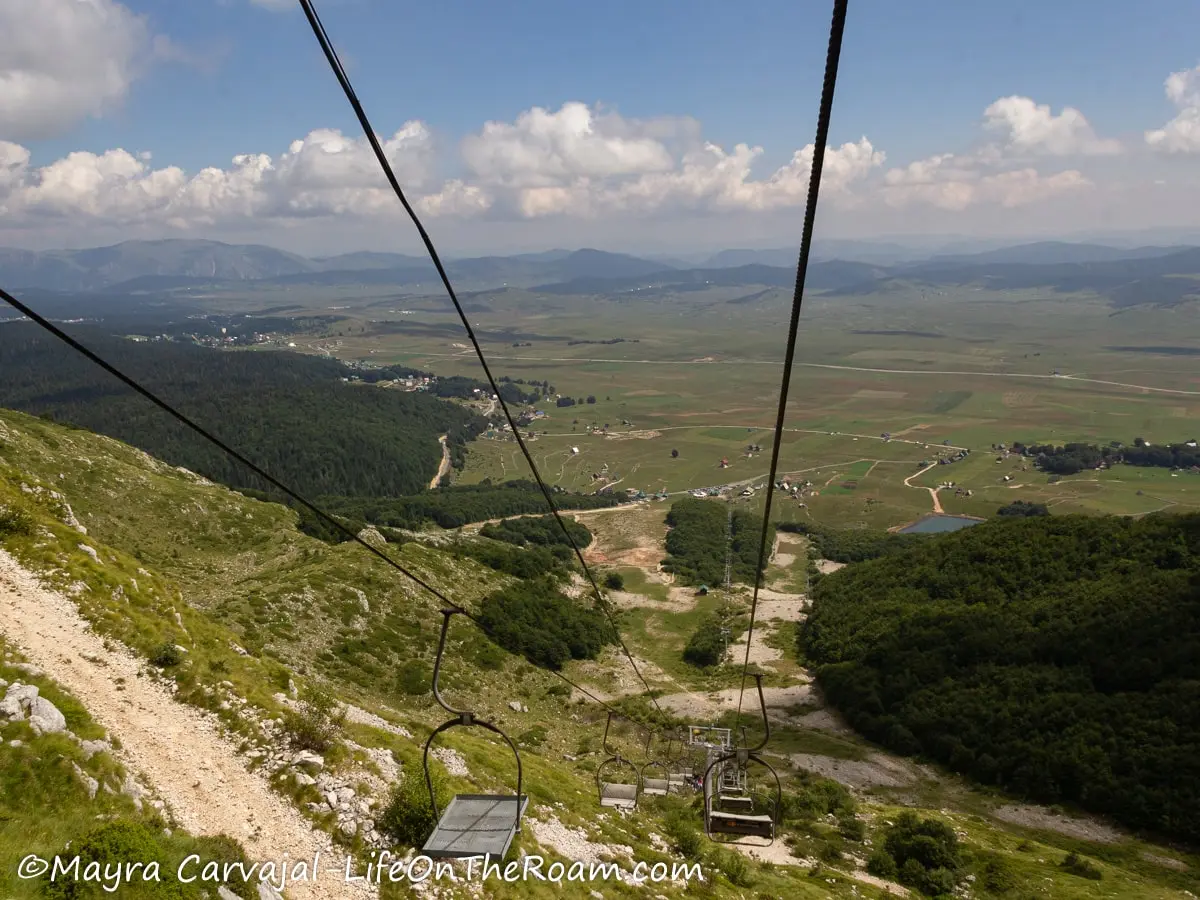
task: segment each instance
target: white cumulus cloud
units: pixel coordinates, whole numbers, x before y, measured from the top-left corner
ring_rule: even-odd
[[[494,207],[527,218],[557,215],[592,216],[619,213],[647,214],[675,210],[767,210],[804,204],[814,149],[811,145],[795,152],[791,160],[766,178],[754,179],[751,169],[764,150],[739,143],[730,152],[702,139],[698,122],[691,118],[631,119],[593,109],[581,103],[565,103],[557,112],[534,107],[510,123],[491,122],[462,142],[462,153],[473,182],[492,199]],[[866,139],[827,150],[822,184],[833,192],[841,192],[882,164],[885,156]]]
[[[4,34],[4,47],[0,59],[0,133],[10,139],[38,139],[60,134],[83,118],[101,115],[122,101],[145,64],[156,52],[153,38],[144,20],[114,0],[1,0],[0,5],[0,34]]]
[[[911,163],[905,167],[890,170],[885,176],[884,199],[890,206],[903,207],[912,204],[923,204],[950,211],[962,211],[973,205],[988,204],[1009,208],[1023,206],[1092,187],[1092,183],[1078,170],[1069,170],[1045,176],[1032,168],[1023,168],[984,175],[973,158],[942,154]]]
[[[1005,141],[1004,150],[1017,154],[1060,156],[1093,155],[1110,155],[1120,153],[1122,148],[1118,140],[1099,138],[1082,113],[1073,107],[1066,107],[1056,116],[1046,104],[1038,104],[1031,98],[1013,95],[996,100],[984,112],[985,127],[989,130],[1001,133]]]
[[[1178,108],[1178,114],[1160,129],[1147,131],[1145,137],[1146,143],[1155,149],[1170,153],[1187,153],[1200,151],[1200,65],[1193,69],[1173,73],[1166,79],[1164,86],[1167,97]]]
[[[121,148],[102,153],[74,152],[43,167],[31,167],[29,151],[17,144],[0,142],[0,206],[10,217],[88,219],[111,224],[158,222],[182,228],[250,218],[295,219],[322,216],[395,214],[400,208],[365,139],[349,139],[336,130],[320,129],[295,142],[277,158],[264,153],[236,155],[228,168],[208,167],[190,176],[176,166],[154,168],[148,154],[135,155]],[[421,122],[409,122],[381,144],[401,183],[419,193],[431,185],[432,134]],[[471,208],[472,191],[445,186],[435,211],[460,213]]]

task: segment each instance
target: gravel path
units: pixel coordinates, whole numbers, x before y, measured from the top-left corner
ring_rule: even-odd
[[[69,599],[45,588],[8,553],[0,549],[0,629],[35,664],[82,702],[94,719],[121,742],[121,755],[126,766],[143,777],[166,803],[178,824],[194,835],[227,834],[241,841],[252,859],[265,861],[310,860],[320,849],[323,870],[317,880],[289,884],[288,898],[367,898],[375,893],[360,884],[345,884],[343,855],[333,850],[329,836],[310,827],[303,817],[259,777],[246,769],[234,746],[219,733],[216,718],[174,700],[168,688],[139,675],[146,664],[121,645],[109,651]]]

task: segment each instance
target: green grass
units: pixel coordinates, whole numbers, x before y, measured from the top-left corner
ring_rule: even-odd
[[[626,591],[638,594],[653,600],[665,602],[669,599],[668,587],[660,582],[649,580],[644,569],[630,566],[617,567],[617,571],[624,577]]]

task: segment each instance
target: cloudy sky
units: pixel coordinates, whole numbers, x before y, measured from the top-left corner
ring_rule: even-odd
[[[829,0],[550,2],[318,0],[319,9],[401,181],[438,244],[451,252],[505,252],[566,246],[665,252],[731,246],[787,246],[799,240],[830,10]],[[40,248],[90,246],[132,238],[197,237],[260,242],[304,252],[368,249],[416,252],[416,240],[293,0],[0,0],[0,212],[0,245]],[[1200,6],[1190,0],[1074,0],[953,3],[946,0],[851,0],[817,229],[825,237],[948,235],[1032,237],[1200,224]]]

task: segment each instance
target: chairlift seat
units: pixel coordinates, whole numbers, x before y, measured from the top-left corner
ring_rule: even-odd
[[[721,811],[712,813],[709,818],[709,833],[763,838],[773,840],[775,835],[775,824],[772,816],[765,814],[747,814]]]
[[[632,809],[636,807],[638,791],[638,786],[633,784],[602,782],[601,787],[601,793],[600,802],[602,807]]]
[[[421,853],[432,858],[453,858],[482,857],[489,854],[494,858],[504,858],[514,837],[518,815],[523,815],[528,804],[529,796],[521,796],[519,808],[516,795],[503,795],[456,795],[442,815],[434,831],[425,843]]]

